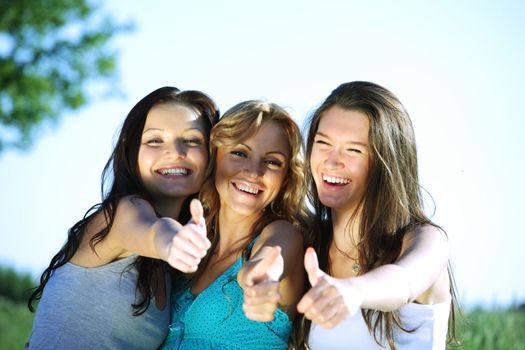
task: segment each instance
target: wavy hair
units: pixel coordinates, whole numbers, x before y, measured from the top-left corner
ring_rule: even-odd
[[[124,121],[115,147],[103,170],[101,178],[101,191],[103,200],[89,209],[81,220],[69,229],[67,241],[57,254],[53,257],[49,265],[41,275],[39,285],[31,295],[28,301],[28,306],[31,311],[35,311],[34,303],[41,298],[43,290],[54,270],[64,265],[73,257],[81,242],[90,221],[100,213],[104,215],[106,226],[91,237],[89,242],[91,249],[95,252],[95,246],[107,237],[114,222],[117,205],[122,198],[129,195],[136,195],[146,200],[155,208],[152,198],[145,188],[139,172],[138,157],[142,133],[148,113],[154,106],[165,104],[180,104],[192,109],[204,120],[206,136],[208,140],[211,129],[218,119],[219,111],[214,101],[204,93],[194,90],[181,91],[174,87],[162,87],[152,92],[139,101],[131,110]],[[143,257],[138,257],[134,264],[138,271],[137,288],[144,299],[133,305],[134,315],[139,315],[145,312],[149,306],[152,294],[159,284],[155,277],[158,271],[166,266],[161,260]],[[184,202],[179,218],[183,222],[191,217],[188,206],[191,197]]]
[[[362,214],[359,229],[359,241],[357,245],[362,274],[382,265],[392,263],[400,256],[403,237],[408,231],[427,224],[441,228],[432,222],[425,213],[418,176],[418,168],[415,135],[409,115],[397,97],[387,89],[369,82],[356,81],[343,84],[336,88],[314,112],[310,117],[306,149],[306,180],[308,187],[308,197],[315,211],[313,221],[306,232],[305,243],[315,248],[318,253],[320,268],[326,271],[330,271],[329,249],[333,239],[331,210],[320,202],[310,166],[310,158],[316,133],[320,122],[325,112],[335,106],[347,110],[357,111],[366,115],[370,121],[369,140],[371,146],[370,165],[366,191],[360,203]],[[386,339],[392,349],[396,349],[393,339],[393,331],[395,326],[407,332],[413,331],[404,328],[396,312],[386,312],[375,310],[362,310],[364,318],[377,343],[381,345],[381,339]],[[452,306],[449,321],[449,340],[455,340],[455,319],[456,295],[451,268],[449,264],[449,274],[451,283]],[[306,341],[310,324],[303,318],[300,327],[301,338]],[[357,215],[356,210],[347,226],[349,227]]]
[[[265,209],[262,216],[255,222],[249,234],[252,239],[258,235],[266,225],[274,221],[280,219],[288,221],[302,229],[306,226],[307,209],[305,204],[306,192],[303,173],[304,161],[302,149],[302,138],[300,130],[296,123],[284,109],[276,104],[255,100],[238,103],[227,111],[213,129],[210,138],[210,160],[205,182],[199,195],[204,207],[208,235],[212,245],[208,252],[213,252],[217,245],[219,240],[218,216],[220,208],[220,201],[219,194],[215,186],[215,166],[217,159],[217,151],[219,147],[228,146],[234,146],[256,134],[264,123],[271,121],[280,125],[285,132],[290,149],[290,157],[286,175],[277,196]],[[200,275],[199,271],[204,271],[208,263],[210,255],[209,253],[203,260],[196,275],[191,280],[196,280]],[[247,257],[251,254],[244,246],[242,256]]]

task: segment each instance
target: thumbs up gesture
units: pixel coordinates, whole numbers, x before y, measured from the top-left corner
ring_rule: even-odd
[[[244,292],[244,298],[243,309],[247,318],[256,321],[266,322],[274,320],[274,312],[277,308],[280,297],[279,290],[279,281],[284,269],[284,261],[282,256],[280,247],[263,247],[256,255],[242,267],[237,276],[239,284]]]
[[[168,252],[166,260],[171,266],[183,272],[187,273],[196,271],[201,260],[205,255],[211,244],[207,237],[206,228],[203,212],[203,207],[199,200],[195,199],[190,204],[190,211],[192,218],[185,226],[174,228],[177,232],[173,236],[171,240],[168,244]]]
[[[297,306],[297,310],[302,313],[314,323],[318,324],[325,328],[332,328],[351,315],[355,314],[359,309],[362,303],[362,298],[358,290],[349,283],[349,279],[338,279],[332,277],[320,270],[316,253],[313,248],[308,248],[305,254],[304,261],[305,268],[312,288],[303,296]]]

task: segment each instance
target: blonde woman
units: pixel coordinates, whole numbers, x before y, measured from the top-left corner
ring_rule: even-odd
[[[208,236],[212,244],[195,275],[181,277],[176,283],[172,306],[172,325],[163,349],[286,349],[297,302],[303,293],[304,271],[300,263],[303,253],[302,227],[305,195],[302,170],[301,137],[298,127],[285,110],[274,104],[257,101],[245,101],[227,111],[213,130],[210,139],[211,168],[201,191],[201,199],[204,205]]]

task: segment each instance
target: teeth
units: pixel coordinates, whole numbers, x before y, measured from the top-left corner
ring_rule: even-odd
[[[237,186],[239,190],[253,194],[257,194],[259,191],[256,189],[244,184],[238,184]]]
[[[163,169],[162,172],[163,175],[187,175],[188,173],[188,169],[184,168],[172,168],[168,169]]]
[[[342,178],[338,177],[323,175],[323,180],[330,183],[341,184],[347,184],[350,182],[349,179]]]

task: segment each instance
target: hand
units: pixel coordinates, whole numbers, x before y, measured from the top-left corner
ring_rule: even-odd
[[[362,303],[362,298],[357,289],[351,286],[349,279],[345,280],[331,277],[319,269],[318,261],[316,253],[313,248],[308,248],[305,254],[304,262],[306,271],[312,288],[306,293],[300,301],[297,306],[298,311],[305,314],[305,317],[324,328],[332,328],[348,317],[358,312]]]
[[[168,255],[166,261],[174,268],[186,273],[195,272],[201,260],[206,254],[211,244],[207,237],[205,221],[203,215],[203,207],[199,200],[195,199],[190,204],[190,210],[192,218],[187,224],[179,229],[168,244]]]
[[[263,322],[268,322],[274,320],[274,313],[278,305],[280,299],[279,288],[279,279],[283,272],[284,268],[284,261],[282,257],[280,247],[265,247],[267,253],[260,259],[256,258],[246,263],[238,274],[238,281],[244,292],[244,298],[243,309],[247,318],[251,320]]]

